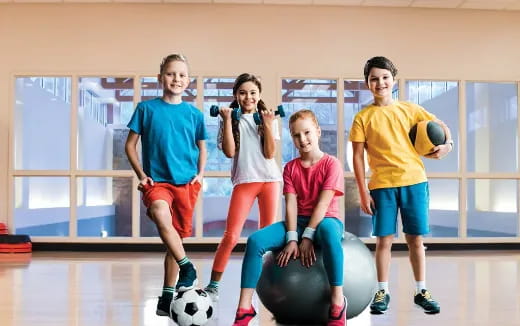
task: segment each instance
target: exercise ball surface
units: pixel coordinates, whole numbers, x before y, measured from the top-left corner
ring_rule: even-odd
[[[264,255],[264,262],[261,276],[256,289],[259,297],[263,304],[274,316],[277,322],[283,324],[297,324],[301,325],[326,324],[330,305],[330,287],[327,274],[323,264],[322,253],[321,249],[315,247],[317,261],[309,268],[302,266],[300,260],[291,260],[286,267],[279,267],[276,263],[276,257],[279,251],[269,252]],[[376,271],[372,255],[364,243],[351,233],[345,232],[345,236],[342,242],[342,247],[344,256],[343,267],[343,292],[348,301],[347,314],[348,319],[355,317],[363,311],[370,303],[376,286]]]

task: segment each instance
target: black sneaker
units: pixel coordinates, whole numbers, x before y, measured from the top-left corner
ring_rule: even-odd
[[[370,306],[371,313],[374,314],[383,314],[388,308],[390,300],[390,295],[386,293],[384,289],[377,291]]]
[[[176,285],[176,292],[184,292],[194,288],[198,283],[196,270],[192,263],[187,264],[180,267],[178,283]]]
[[[158,298],[158,302],[156,310],[156,315],[161,316],[169,316],[170,305],[173,299],[173,296],[169,297],[165,296],[159,296]]]
[[[417,293],[414,297],[414,302],[419,306],[424,309],[425,313],[432,314],[436,314],[440,312],[440,306],[431,296],[430,292],[426,289],[422,289],[420,293]]]

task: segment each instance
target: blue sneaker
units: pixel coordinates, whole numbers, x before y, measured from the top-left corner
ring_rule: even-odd
[[[179,277],[178,281],[176,285],[176,292],[184,292],[194,288],[198,283],[196,269],[192,263],[185,264],[187,265],[180,266]]]
[[[431,296],[430,292],[426,289],[422,289],[421,292],[417,293],[414,297],[414,303],[424,309],[425,313],[430,314],[436,314],[440,312],[440,306]]]
[[[370,306],[371,312],[373,314],[383,314],[388,308],[388,307],[390,300],[390,295],[386,293],[386,291],[382,289],[382,290],[377,291],[372,302]]]

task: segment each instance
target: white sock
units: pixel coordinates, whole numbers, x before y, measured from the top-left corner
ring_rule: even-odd
[[[426,289],[426,282],[424,281],[416,281],[416,293],[420,293],[422,291],[420,290]]]
[[[378,282],[378,290],[384,290],[387,295],[389,292],[388,286],[388,282]]]

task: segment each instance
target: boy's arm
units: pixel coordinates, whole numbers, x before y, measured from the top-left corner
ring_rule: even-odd
[[[296,228],[297,230],[297,198],[296,194],[292,193],[285,193],[284,196],[285,196],[286,208],[285,221],[287,233],[286,234],[286,244],[283,250],[279,253],[277,257],[277,261],[278,265],[282,267],[286,266],[291,259],[296,259],[299,255],[298,242]]]
[[[443,129],[445,133],[446,137],[446,143],[438,146],[434,147],[433,152],[427,155],[425,155],[425,157],[433,159],[441,159],[453,150],[453,141],[449,127],[442,121],[438,119],[434,120],[434,121],[438,123]]]
[[[125,146],[125,151],[127,155],[129,161],[140,182],[138,190],[140,190],[144,184],[149,183],[153,186],[153,180],[147,176],[140,165],[137,150],[137,145],[140,135],[131,130],[130,129]]]
[[[226,157],[231,158],[235,156],[235,143],[232,130],[232,109],[227,107],[222,107],[220,110],[220,114],[223,120],[223,135],[222,150]]]
[[[273,126],[275,114],[271,111],[268,112],[261,112],[264,125],[264,133],[263,154],[266,159],[270,159],[274,158],[276,151],[276,143],[274,135],[274,130]]]
[[[207,152],[205,140],[198,140],[197,143],[199,150],[198,169],[197,174],[190,182],[191,185],[197,181],[202,184],[202,180],[207,160]]]
[[[359,193],[360,197],[360,205],[363,212],[370,215],[373,215],[372,207],[374,206],[374,202],[370,195],[366,186],[365,179],[365,171],[364,150],[365,142],[352,142],[353,152],[353,162],[354,172]]]

